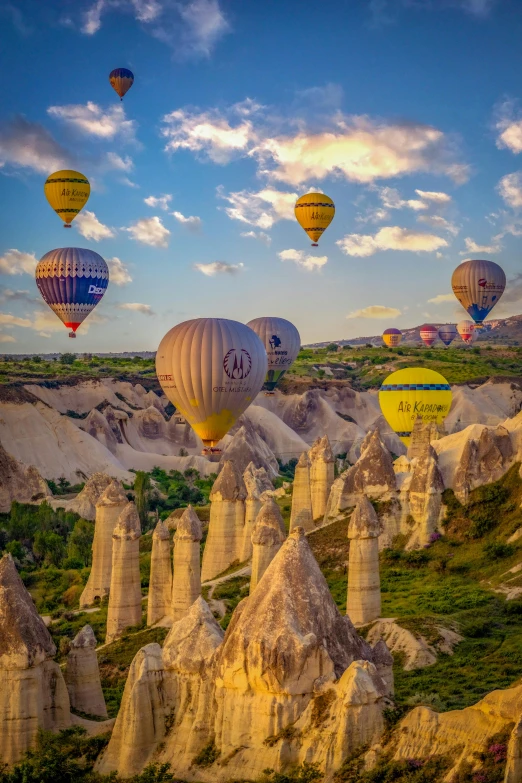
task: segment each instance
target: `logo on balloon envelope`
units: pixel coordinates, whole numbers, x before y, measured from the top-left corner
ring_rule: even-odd
[[[244,349],[231,348],[226,354],[223,361],[223,367],[229,378],[239,380],[244,379],[249,375],[252,365],[252,360],[250,354]]]
[[[99,295],[103,295],[105,291],[105,288],[99,287],[96,286],[91,284],[92,285],[89,285],[88,293],[90,294]]]
[[[480,278],[478,281],[478,285],[483,288],[485,287],[487,283],[487,279],[483,278]]]

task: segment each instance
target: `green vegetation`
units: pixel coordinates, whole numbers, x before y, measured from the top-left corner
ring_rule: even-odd
[[[143,359],[139,357],[100,357],[88,354],[80,356],[72,353],[66,353],[55,359],[44,359],[38,356],[25,358],[20,360],[11,358],[7,355],[0,357],[0,384],[11,384],[19,381],[26,383],[42,381],[46,384],[69,379],[81,380],[100,376],[115,377],[121,380],[131,380],[135,382],[142,382],[146,379],[154,380],[154,388],[158,388],[156,379],[154,359]]]
[[[220,623],[223,629],[227,628],[233,612],[240,601],[247,596],[250,582],[249,578],[240,576],[228,580],[216,586],[212,595],[212,599],[221,600],[224,602],[226,609],[225,615],[221,618]]]
[[[175,470],[167,471],[156,467],[151,471],[150,476],[154,481],[164,497],[155,496],[149,500],[150,508],[159,512],[159,516],[163,519],[167,518],[173,510],[191,505],[196,506],[206,506],[209,502],[209,495],[217,474],[213,473],[206,477],[201,477],[198,471],[192,467],[182,472]],[[203,522],[203,516],[199,517]]]

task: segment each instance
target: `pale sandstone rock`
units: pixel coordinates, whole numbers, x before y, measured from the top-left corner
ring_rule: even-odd
[[[513,451],[509,432],[500,425],[494,430],[487,428],[483,429],[478,440],[471,439],[467,441],[461,456],[460,462],[454,474],[453,488],[456,496],[463,504],[468,501],[470,491],[478,486],[498,480],[506,471],[513,460]]]
[[[225,570],[238,558],[238,554],[243,538],[246,490],[242,477],[231,460],[226,460],[213,486],[210,495],[211,506],[209,527],[203,557],[201,578],[203,582],[213,578]]]
[[[71,647],[67,659],[64,675],[72,710],[99,717],[108,718],[107,711],[101,684],[96,649],[96,638],[90,625],[86,625],[78,633],[71,643]]]
[[[5,513],[9,512],[13,501],[25,503],[38,502],[52,496],[52,494],[46,482],[34,466],[27,466],[10,456],[4,449],[0,442],[0,512]]]
[[[309,531],[314,529],[310,483],[310,463],[307,453],[303,452],[300,457],[295,469],[292,497],[292,501],[290,523],[290,531],[299,526]]]
[[[438,426],[436,422],[424,422],[420,417],[415,420],[413,427],[407,454],[408,459],[422,458],[429,449],[431,442],[437,440],[445,434],[442,427]]]
[[[310,464],[310,485],[312,508],[312,514],[313,520],[323,520],[326,510],[329,495],[335,476],[334,465],[335,461],[328,436],[324,435],[321,439],[317,439],[308,453]]]
[[[520,717],[514,727],[509,740],[506,766],[505,770],[504,783],[520,783],[522,780],[522,717]]]
[[[165,524],[160,520],[154,529],[151,557],[151,565],[147,609],[147,625],[152,625],[166,616],[170,615],[172,595],[172,572],[170,548],[170,538],[169,531]]]
[[[410,631],[397,624],[394,619],[384,618],[373,624],[367,635],[367,639],[371,644],[375,644],[380,640],[384,640],[392,653],[402,653],[405,659],[404,670],[408,671],[432,665],[437,661],[437,651],[452,655],[455,646],[464,638],[454,631],[443,627],[437,627],[439,638],[435,645],[429,644],[425,638],[421,635],[416,636]]]
[[[250,592],[252,593],[286,538],[286,532],[282,516],[279,507],[273,499],[269,498],[264,503],[257,517],[252,534],[253,553],[250,586]]]
[[[438,530],[443,514],[442,494],[444,487],[442,475],[439,469],[437,455],[429,444],[420,457],[415,460],[413,468],[409,482],[401,490],[401,502],[403,506],[403,513],[412,517],[415,523],[407,544],[407,549],[418,548],[430,543],[430,536]]]
[[[412,468],[411,461],[404,454],[393,461],[393,468],[395,473],[409,473]]]
[[[91,521],[95,521],[96,509],[96,505],[102,494],[113,479],[105,473],[97,472],[92,474],[81,491],[73,501],[68,504],[68,509],[77,513],[83,518]]]
[[[262,506],[263,502],[262,498],[264,493],[273,491],[273,485],[268,476],[264,467],[258,468],[251,461],[243,473],[243,478],[246,489],[245,512],[245,520],[241,550],[239,554],[239,558],[240,562],[245,562],[251,558],[252,554],[252,546],[251,537],[256,518]]]
[[[364,625],[378,618],[381,612],[381,604],[378,537],[382,531],[382,527],[378,517],[370,501],[364,496],[359,500],[351,516],[348,531],[350,542],[348,573],[347,614],[355,625]]]
[[[106,644],[119,637],[128,626],[135,626],[140,624],[142,619],[142,610],[139,553],[139,540],[141,533],[140,521],[135,504],[130,501],[120,514],[115,528],[113,532],[113,551],[111,583],[108,608]]]
[[[242,416],[239,421],[240,425],[225,448],[222,455],[221,464],[228,460],[233,462],[241,475],[252,461],[257,468],[263,467],[269,476],[278,476],[279,468],[275,455],[248,419]]]
[[[200,557],[200,542],[202,538],[202,529],[201,522],[190,504],[178,522],[174,540],[174,565],[171,613],[174,623],[183,618],[189,611],[191,607],[201,594]]]
[[[17,763],[34,744],[39,729],[58,730],[68,727],[71,722],[69,700],[65,683],[60,668],[52,659],[56,652],[56,648],[44,623],[38,614],[31,598],[18,574],[11,554],[6,554],[0,561],[0,758],[4,763],[11,764]]]
[[[81,428],[94,438],[104,445],[112,454],[116,453],[118,443],[122,443],[122,438],[118,428],[116,433],[106,417],[107,409],[102,413],[99,409],[93,408],[86,418],[81,424]],[[115,418],[113,415],[113,425]]]
[[[392,697],[394,693],[393,657],[390,652],[386,643],[383,639],[380,639],[373,648],[373,660],[379,674],[385,683],[387,688],[387,694]]]
[[[101,494],[96,504],[95,528],[92,549],[92,565],[87,583],[80,597],[80,609],[93,604],[96,598],[100,599],[109,594],[111,581],[112,561],[113,532],[120,514],[127,504],[128,500],[120,482],[116,480],[112,480]]]

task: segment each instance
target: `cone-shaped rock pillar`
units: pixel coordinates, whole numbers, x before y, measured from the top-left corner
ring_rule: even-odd
[[[306,452],[303,451],[296,466],[293,486],[290,525],[290,532],[297,526],[303,527],[305,531],[314,530],[312,510],[312,505],[310,485],[310,462]]]
[[[238,557],[238,553],[243,537],[245,514],[245,506],[246,490],[243,479],[232,461],[227,460],[213,486],[210,495],[211,507],[208,534],[203,555],[201,579],[205,581],[211,579],[227,569]]]
[[[422,418],[418,417],[415,421],[413,426],[409,445],[407,455],[410,460],[424,456],[429,449],[431,442],[440,438],[442,433],[442,428],[438,426],[436,422],[423,422]]]
[[[442,494],[444,490],[444,482],[438,464],[438,458],[432,447],[428,443],[428,446],[414,464],[409,485],[408,500],[409,512],[417,524],[408,543],[408,548],[423,546],[430,542],[430,536],[437,530],[441,516],[442,504]]]
[[[163,522],[159,520],[154,531],[151,558],[151,564],[147,610],[147,625],[152,625],[170,614],[172,590],[172,573],[170,549],[170,537],[168,528]]]
[[[202,529],[201,522],[190,504],[178,521],[174,542],[174,566],[171,609],[170,614],[175,622],[186,616],[194,602],[201,596],[200,556],[200,542],[202,538]]]
[[[257,468],[251,461],[244,472],[243,477],[247,493],[245,504],[245,521],[241,549],[238,555],[240,562],[245,562],[251,558],[252,554],[252,543],[251,538],[254,525],[258,514],[263,504],[262,496],[265,491],[273,490],[273,485],[264,467]]]
[[[252,535],[253,554],[250,587],[250,593],[254,590],[260,580],[284,541],[286,536],[286,532],[280,510],[273,498],[269,498],[264,503],[256,519]]]
[[[139,556],[139,539],[141,535],[140,521],[135,503],[129,502],[120,515],[113,533],[113,551],[111,584],[108,610],[106,643],[110,642],[122,634],[125,628],[141,624],[142,614],[141,587]]]
[[[90,625],[86,625],[78,633],[71,643],[71,647],[68,655],[64,674],[72,710],[94,716],[107,718],[107,711],[101,684],[96,649],[96,638]]]
[[[334,472],[334,458],[328,437],[326,434],[325,436],[314,443],[308,454],[310,462],[310,485],[313,520],[323,519],[325,514],[329,495],[335,477]]]
[[[381,524],[373,507],[369,500],[363,496],[359,500],[351,517],[348,530],[348,537],[350,541],[348,580],[347,613],[353,623],[357,625],[363,625],[376,619],[381,614],[381,602],[379,564],[378,539],[381,532]]]
[[[91,569],[87,583],[80,597],[80,609],[93,604],[95,599],[99,599],[109,594],[112,568],[112,537],[119,515],[128,502],[120,481],[112,480],[102,493],[96,505],[95,518],[95,529],[92,550],[92,562]]]

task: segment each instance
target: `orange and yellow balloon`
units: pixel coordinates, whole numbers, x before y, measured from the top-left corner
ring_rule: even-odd
[[[132,87],[134,80],[134,75],[128,68],[115,68],[109,75],[109,81],[112,87],[121,99],[122,100],[127,91]]]
[[[331,198],[322,193],[311,192],[304,195],[299,198],[295,205],[295,214],[297,221],[312,241],[312,246],[317,246],[318,241],[333,220],[335,213],[335,205]]]
[[[402,339],[402,333],[399,329],[395,328],[388,328],[383,332],[382,337],[383,341],[387,347],[395,347],[399,345]]]
[[[90,194],[90,184],[87,178],[82,173],[72,170],[61,170],[49,176],[44,185],[44,193],[50,205],[64,222],[66,228],[70,228],[72,222],[88,201]]]

